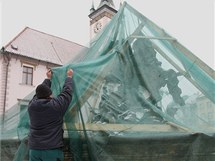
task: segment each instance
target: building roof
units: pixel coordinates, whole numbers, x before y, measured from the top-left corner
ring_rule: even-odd
[[[5,51],[10,53],[19,55],[43,61],[48,62],[55,64],[62,65],[66,63],[70,60],[77,56],[78,53],[86,47],[85,47],[81,45],[61,38],[33,29],[27,27],[22,31],[11,41],[5,46]]]

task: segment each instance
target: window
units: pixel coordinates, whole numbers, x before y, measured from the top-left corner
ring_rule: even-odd
[[[28,85],[32,85],[33,83],[33,67],[23,66],[23,70],[22,83]]]

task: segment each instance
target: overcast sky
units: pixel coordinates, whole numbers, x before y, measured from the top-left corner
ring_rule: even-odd
[[[1,46],[5,45],[27,26],[34,29],[56,36],[84,45],[89,41],[89,11],[92,5],[92,0],[0,0],[0,6],[1,10],[0,15],[1,19],[0,42]],[[127,0],[127,3],[133,7],[166,31],[168,33],[175,38],[198,57],[211,67],[215,69],[214,42],[214,11],[215,5],[214,0]],[[120,0],[113,0],[117,10],[119,8]],[[100,1],[101,0],[94,0],[94,5],[96,9]]]

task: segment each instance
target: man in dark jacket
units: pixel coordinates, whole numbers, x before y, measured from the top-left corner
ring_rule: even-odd
[[[50,69],[46,74],[48,78],[43,81],[43,83],[37,86],[35,95],[28,105],[28,110],[30,121],[29,145],[29,161],[63,161],[64,157],[62,148],[63,146],[63,118],[66,111],[72,99],[73,85],[72,77],[73,73],[72,68],[67,71],[67,77],[64,84],[62,91],[57,97],[52,97],[52,92],[50,88],[51,86],[51,81],[52,73]]]

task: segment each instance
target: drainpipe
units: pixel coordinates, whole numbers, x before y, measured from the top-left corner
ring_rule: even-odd
[[[8,77],[8,73],[9,69],[8,71],[10,62],[10,57],[5,51],[4,47],[2,47],[2,49],[0,51],[3,56],[4,62],[6,62],[6,66],[5,81],[4,96],[3,111],[3,116],[2,120],[4,123],[5,118],[6,106],[7,90],[8,80],[7,82]]]

